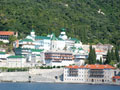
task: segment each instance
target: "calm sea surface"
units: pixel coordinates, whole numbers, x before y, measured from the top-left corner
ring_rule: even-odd
[[[94,85],[80,84],[58,84],[44,83],[0,83],[0,90],[120,90],[120,86],[106,85]]]

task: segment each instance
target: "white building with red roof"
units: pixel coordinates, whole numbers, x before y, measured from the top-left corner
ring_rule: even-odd
[[[16,33],[12,31],[0,31],[0,41],[3,41],[5,43],[9,43],[9,36],[14,35],[17,37],[18,33],[16,31]]]
[[[112,79],[114,83],[120,84],[120,76],[113,76]]]
[[[112,77],[115,76],[116,72],[116,68],[110,65],[86,65],[84,66],[66,66],[64,69],[64,79],[63,77],[64,82],[75,83],[97,83],[101,84],[104,83],[108,83],[112,82]]]

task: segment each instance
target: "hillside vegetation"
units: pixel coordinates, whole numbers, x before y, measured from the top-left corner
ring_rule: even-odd
[[[84,43],[93,43],[95,44],[100,42],[101,43],[111,43],[115,45],[120,45],[120,0],[0,0],[0,30],[7,30],[18,31],[19,33],[19,38],[24,38],[30,32],[33,27],[37,35],[43,35],[43,36],[53,32],[58,36],[60,32],[60,28],[62,28],[63,27],[67,29],[67,35],[70,37],[75,37],[79,39]],[[101,9],[100,13],[97,12]]]

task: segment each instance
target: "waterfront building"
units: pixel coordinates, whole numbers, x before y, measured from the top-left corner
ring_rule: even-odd
[[[24,56],[16,55],[12,56],[8,56],[7,59],[7,67],[25,67],[26,59]]]
[[[75,82],[82,83],[108,83],[112,82],[112,77],[115,76],[116,71],[115,67],[113,67],[109,65],[86,65],[82,66],[66,66],[64,69],[64,82],[70,82],[77,83]]]
[[[49,52],[45,52],[45,64],[51,66],[66,66],[74,64],[74,58],[72,53],[71,52],[67,52],[66,50],[66,52],[62,51],[47,51]]]
[[[116,83],[120,84],[120,76],[113,76],[112,79],[114,83]]]
[[[5,43],[9,43],[9,38],[11,35],[15,35],[17,38],[18,34],[16,31],[16,33],[11,31],[0,31],[0,41],[4,42]]]

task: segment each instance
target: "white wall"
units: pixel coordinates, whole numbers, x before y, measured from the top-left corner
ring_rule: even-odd
[[[0,41],[3,41],[5,43],[9,43],[9,40],[0,39]]]
[[[87,83],[108,83],[112,82],[112,78],[114,75],[114,70],[112,69],[104,69],[104,77],[100,78],[96,77],[97,78],[93,77],[89,77],[89,69],[84,69],[80,68],[82,69],[78,69],[78,76],[76,77],[68,76],[69,71],[68,73],[69,68],[68,70],[68,68],[64,68],[64,79],[63,77],[64,82],[71,82],[76,83],[77,82],[82,83],[80,82]],[[95,82],[92,82],[92,78],[94,81]],[[104,80],[104,82],[101,81]]]
[[[26,62],[26,58],[8,58],[7,61],[7,66],[10,67],[24,67],[24,65]]]
[[[33,45],[25,44],[27,45],[23,45],[22,48],[26,48],[35,49],[35,46]]]

